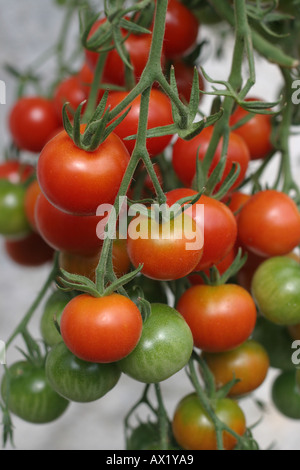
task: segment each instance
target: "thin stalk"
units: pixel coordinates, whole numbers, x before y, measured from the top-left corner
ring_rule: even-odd
[[[56,254],[55,261],[52,269],[44,285],[33,303],[27,312],[22,320],[9,338],[6,343],[7,349],[9,346],[16,337],[26,331],[27,326],[36,310],[40,304],[47,292],[53,282],[57,276],[58,272],[58,254]]]

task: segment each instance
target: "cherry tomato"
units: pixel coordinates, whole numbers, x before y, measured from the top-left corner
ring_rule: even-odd
[[[216,353],[230,350],[239,346],[249,338],[255,326],[256,320],[256,307],[252,298],[248,292],[239,286],[231,284],[215,286],[200,285],[189,288],[180,298],[177,305],[177,309],[183,316],[190,327],[194,338],[194,343],[196,347],[208,352]]]
[[[53,249],[36,233],[32,232],[24,238],[17,240],[4,240],[4,249],[10,260],[14,261],[17,264],[26,267],[33,267],[40,266],[46,263],[53,261],[54,253]]]
[[[291,325],[300,323],[300,264],[296,261],[288,257],[273,257],[263,262],[258,268],[252,280],[252,293],[261,314],[270,321],[279,325]]]
[[[25,189],[22,184],[14,184],[5,179],[0,179],[0,234],[8,238],[16,239],[24,237],[28,235],[30,231],[30,226],[26,216],[24,205]]]
[[[43,339],[48,346],[52,347],[62,341],[62,338],[56,327],[54,319],[60,326],[60,322],[63,311],[66,306],[72,298],[71,293],[60,291],[62,290],[57,290],[52,293],[48,298],[44,306],[40,322],[40,329]]]
[[[97,224],[101,221],[101,217],[95,216],[88,216],[84,217],[68,214],[59,210],[55,207],[45,198],[41,193],[37,200],[36,207],[35,216],[38,232],[48,245],[57,251],[66,251],[72,253],[91,256],[98,254],[102,247],[103,241],[98,238],[97,233]]]
[[[21,162],[17,160],[10,160],[0,164],[0,179],[6,179],[12,183],[16,184],[27,181],[29,177],[33,175],[35,171],[34,167],[29,164]]]
[[[226,257],[233,248],[235,244],[237,235],[237,224],[233,214],[225,204],[210,197],[203,195],[196,204],[186,210],[185,213],[193,217],[204,235],[203,255],[194,271],[201,271],[219,263]],[[178,188],[167,193],[167,204],[171,206],[182,198],[189,197],[193,198],[198,192],[185,188]],[[203,212],[197,213],[202,204],[204,211],[204,217]]]
[[[215,379],[217,389],[222,387],[234,379],[240,380],[229,390],[228,397],[240,397],[248,394],[257,389],[264,381],[268,373],[270,361],[266,350],[258,343],[252,340],[248,340],[234,350],[214,354],[212,353],[203,353],[203,357],[212,373]]]
[[[18,148],[36,153],[40,152],[51,136],[60,125],[54,106],[52,101],[39,96],[34,97],[24,97],[18,100],[14,105],[9,116],[9,127],[13,139]]]
[[[70,351],[81,359],[88,362],[105,363],[119,361],[128,355],[137,345],[141,337],[143,324],[141,314],[136,305],[128,298],[118,294],[114,294],[98,298],[92,297],[90,295],[82,294],[71,300],[64,310],[61,319],[61,332],[63,340]]]
[[[163,304],[151,304],[151,313],[144,324],[141,338],[135,349],[125,358],[118,363],[121,371],[136,380],[145,383],[158,383],[165,380],[175,374],[185,366],[189,360],[193,349],[193,338],[190,329],[180,314],[175,309]]]
[[[189,52],[196,44],[199,27],[198,20],[191,11],[180,2],[176,0],[169,0],[166,17],[164,43],[165,54],[167,58],[181,57]]]
[[[272,151],[273,147],[271,143],[272,125],[270,115],[258,114],[254,114],[254,116],[245,124],[234,130],[234,132],[243,138],[249,148],[251,160],[264,159]],[[250,114],[242,108],[238,107],[231,117],[230,124],[232,126],[236,124]],[[251,98],[244,101],[260,101],[259,99]]]
[[[66,410],[69,405],[69,401],[62,397],[54,391],[50,385],[46,376],[44,367],[38,367],[28,362],[23,361],[19,361],[10,366],[3,378],[1,385],[1,392],[3,401],[7,403],[9,410],[18,417],[28,422],[38,424],[49,423],[59,418]],[[7,374],[9,374],[9,396],[6,400],[7,381],[8,379]]]
[[[289,253],[300,244],[300,213],[294,201],[287,195],[281,192],[273,190],[267,190],[259,192],[252,196],[242,209],[239,215],[238,226],[238,233],[241,243],[250,251],[260,256],[267,257],[284,255]]]
[[[120,139],[113,133],[93,152],[88,152],[77,148],[65,131],[63,131],[51,140],[44,148],[39,157],[37,169],[38,180],[42,191],[49,201],[60,210],[76,215],[95,215],[99,204],[113,204],[129,161],[129,154]]]
[[[198,264],[202,256],[203,250],[203,235],[196,223],[189,215],[180,215],[172,220],[159,224],[156,220],[141,216],[131,221],[128,228],[127,251],[132,264],[137,268],[139,265],[143,265],[141,273],[150,278],[158,280],[174,280],[184,277],[192,272]]]
[[[172,162],[175,172],[182,183],[187,186],[191,186],[196,174],[196,165],[197,153],[199,152],[199,159],[203,161],[213,133],[213,127],[209,126],[202,131],[199,135],[188,141],[178,138],[173,147]],[[237,134],[230,132],[229,145],[226,160],[225,168],[220,181],[216,186],[215,191],[219,190],[228,175],[234,163],[238,163],[240,167],[240,172],[235,183],[231,186],[230,191],[238,187],[244,179],[249,164],[250,158],[249,150],[244,140]],[[222,146],[223,138],[219,143],[208,173],[210,175],[217,165],[220,160],[222,152]]]
[[[150,129],[161,126],[165,126],[173,123],[171,100],[165,94],[158,90],[152,88],[150,97],[148,121],[148,129]],[[140,103],[141,97],[139,96],[130,105],[131,109],[126,117],[117,127],[114,132],[122,139],[129,136],[137,134],[140,109]],[[172,137],[170,134],[166,136],[149,138],[147,140],[147,149],[151,157],[155,156],[163,152],[170,142]],[[118,92],[110,92],[107,101],[107,106],[111,106],[113,110],[128,94],[128,92],[116,91]],[[132,153],[135,145],[135,140],[125,141],[124,139],[124,143],[129,152]]]
[[[251,197],[250,195],[243,193],[240,191],[234,191],[230,196],[228,206],[235,215],[237,219],[242,208]]]
[[[87,99],[87,96],[82,87],[79,80],[78,76],[74,75],[65,79],[58,84],[54,92],[53,100],[54,104],[57,114],[58,119],[62,122],[62,111],[64,103],[69,103],[68,108],[68,112],[70,120],[74,115],[76,110],[81,103]]]
[[[116,364],[101,364],[86,362],[73,355],[68,349],[62,341],[53,347],[47,356],[46,365],[46,374],[52,388],[60,395],[68,400],[75,402],[84,403],[92,402],[101,398],[114,388],[119,380],[121,373]]]
[[[297,389],[296,382],[296,370],[293,371],[285,371],[280,374],[275,380],[272,385],[272,389],[271,391],[273,403],[278,411],[285,416],[291,419],[300,420],[300,395]]]
[[[185,450],[217,450],[217,444],[215,427],[211,419],[203,408],[196,393],[192,393],[183,398],[177,406],[173,418],[172,425],[173,433],[178,444]],[[243,412],[236,402],[230,399],[216,399],[214,405],[214,410],[218,418],[237,434],[243,436],[246,430],[246,420]],[[231,450],[237,445],[237,440],[229,432],[223,432],[223,445],[225,450]]]

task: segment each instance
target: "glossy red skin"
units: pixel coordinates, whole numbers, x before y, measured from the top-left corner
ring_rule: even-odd
[[[255,326],[257,315],[255,304],[251,296],[246,290],[239,286],[231,284],[224,284],[226,285],[214,286],[200,285],[191,287],[183,294],[179,300],[176,308],[183,316],[190,327],[194,338],[195,347],[208,352],[218,352],[227,351],[236,348],[249,338]]]
[[[84,255],[95,255],[100,251],[103,242],[97,236],[96,232],[98,223],[101,221],[101,217],[93,216],[82,217],[73,215],[60,211],[56,208],[45,198],[41,193],[37,200],[35,212],[36,225],[39,233],[48,245],[57,251],[64,251]]]
[[[26,164],[20,162],[16,160],[10,160],[0,164],[0,179],[6,179],[12,183],[16,184],[27,181],[28,178],[34,174],[35,170],[33,166]]]
[[[196,211],[197,205],[204,205],[204,244],[203,255],[198,265],[196,266],[195,271],[201,271],[219,263],[226,257],[233,248],[235,244],[237,236],[237,224],[234,215],[226,205],[215,199],[203,195],[195,205],[191,208],[187,209],[187,213],[193,217],[197,222],[197,216]],[[170,207],[179,200],[185,197],[194,197],[198,193],[192,189],[180,188],[171,191],[167,193],[167,203]],[[198,223],[203,232],[203,222],[198,220]]]
[[[134,303],[126,297],[116,294],[111,295],[98,298],[83,294],[70,301],[64,310],[61,319],[60,327],[63,340],[72,353],[81,359],[89,362],[104,363],[108,363],[118,361],[125,357],[135,348],[141,336],[143,323],[140,311]]]
[[[212,137],[213,127],[211,126],[206,128],[196,137],[189,141],[185,141],[179,138],[175,143],[173,149],[173,157],[172,159],[173,167],[180,181],[187,186],[191,186],[196,173],[196,163],[198,148],[199,150],[199,159],[203,160]],[[240,167],[240,173],[236,181],[229,190],[231,191],[239,186],[244,179],[250,160],[250,155],[248,147],[242,138],[236,134],[232,132],[229,139],[229,145],[225,168],[221,180],[216,186],[215,191],[219,189],[232,168],[233,163],[239,163]],[[222,150],[222,138],[218,146],[209,170],[209,176],[220,161]]]
[[[164,43],[165,53],[167,58],[181,57],[186,54],[195,46],[198,36],[199,24],[197,19],[190,10],[177,0],[169,0],[166,17]]]
[[[193,83],[194,75],[194,66],[189,65],[182,61],[178,60],[172,62],[173,67],[174,65],[174,69],[176,80],[176,82],[180,98],[184,101],[189,102]],[[198,77],[199,89],[203,91],[205,90],[205,86],[204,81],[202,74],[198,71]],[[199,102],[203,98],[203,94],[201,92]]]
[[[172,110],[171,101],[165,94],[158,90],[152,88],[150,97],[148,121],[148,130],[155,127],[168,125],[173,123]],[[137,135],[141,97],[139,96],[130,105],[131,109],[129,113],[126,117],[117,127],[114,132],[122,139],[131,135]],[[152,157],[162,153],[171,141],[172,137],[171,135],[147,139],[147,148],[149,153]],[[110,92],[107,101],[107,107],[110,106],[113,110],[128,94],[128,92],[121,92]],[[130,154],[133,150],[135,145],[135,140],[127,141],[123,141]]]
[[[54,104],[57,114],[59,120],[63,123],[62,115],[62,111],[64,103],[69,103],[68,108],[68,115],[71,120],[76,110],[81,103],[87,99],[87,95],[83,89],[77,76],[71,76],[62,81],[56,88],[53,99]]]
[[[269,257],[285,255],[289,253],[300,244],[300,215],[297,207],[293,200],[285,194],[274,190],[267,190],[254,194],[241,210],[238,221],[238,232],[239,238],[244,247],[258,256]]]
[[[53,260],[54,252],[52,248],[47,244],[45,242],[38,234],[33,232],[26,237],[19,240],[4,240],[4,249],[9,258],[17,264],[26,267],[33,267],[40,266],[44,264]]]
[[[158,228],[154,231],[157,236],[133,239],[128,234],[127,245],[127,251],[132,264],[137,268],[139,265],[143,265],[141,272],[147,277],[152,279],[166,281],[179,279],[185,277],[193,271],[201,259],[203,251],[202,247],[198,249],[187,249],[187,244],[196,242],[196,238],[195,234],[197,227],[195,222],[192,228],[192,233],[189,229],[189,235],[194,235],[194,239],[189,239],[186,235],[186,231],[182,229],[181,238],[173,235],[177,233],[176,227],[172,226],[171,233],[171,237],[167,239],[163,239],[159,234]],[[199,238],[202,238],[198,228]],[[141,228],[141,233],[144,234],[143,228]],[[188,227],[187,223],[184,227]],[[182,220],[180,227],[182,227]]]
[[[224,274],[227,270],[232,264],[236,256],[236,252],[233,248],[229,253],[223,260],[219,262],[216,266],[220,275]],[[188,277],[188,278],[192,285],[201,285],[206,284],[200,274],[193,274]],[[209,279],[210,277],[210,268],[208,268],[203,271]]]
[[[77,147],[64,130],[51,140],[44,148],[39,158],[37,169],[38,180],[42,191],[49,201],[60,210],[76,215],[95,215],[99,204],[110,204],[114,202],[129,161],[129,154],[120,139],[113,133],[93,152],[87,152]]]
[[[228,205],[228,206],[235,215],[237,219],[240,212],[242,208],[251,197],[250,195],[240,192],[241,191],[236,191],[230,195],[230,199]]]
[[[272,151],[273,147],[271,143],[272,125],[270,115],[255,114],[254,117],[245,124],[234,130],[234,132],[242,137],[245,141],[249,149],[251,160],[264,159]],[[238,123],[241,119],[245,118],[249,113],[239,106],[231,117],[230,124],[232,126]],[[261,101],[255,98],[245,100],[248,101]]]
[[[60,125],[54,106],[52,101],[41,97],[23,97],[16,102],[10,112],[9,119],[9,128],[13,139],[18,148],[35,153],[40,152],[51,136]]]
[[[152,42],[152,34],[139,34],[141,35],[130,34],[128,38],[125,40],[124,45],[129,55],[131,63],[133,67],[133,72],[136,84],[138,82],[145,67],[148,61],[150,51]],[[119,86],[125,86],[125,65],[116,49],[114,49],[108,52],[103,72],[102,83],[118,85]],[[99,57],[99,53],[92,51],[86,50],[86,59],[92,70],[96,69],[97,62]],[[95,23],[91,30],[90,37],[105,21],[105,19],[101,19]],[[161,62],[163,68],[166,60],[162,52]],[[122,31],[123,37],[127,36],[128,32],[124,30]]]

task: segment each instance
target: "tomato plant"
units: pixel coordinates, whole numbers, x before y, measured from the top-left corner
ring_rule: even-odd
[[[233,0],[151,0],[106,0],[102,12],[88,0],[56,0],[54,4],[64,16],[60,31],[50,28],[57,40],[29,65],[6,64],[6,73],[12,75],[17,89],[7,97],[11,102],[0,170],[0,232],[5,260],[5,290],[9,283],[9,262],[19,263],[21,275],[13,279],[13,292],[4,292],[13,313],[24,273],[29,284],[32,271],[39,278],[39,266],[49,273],[42,286],[32,283],[36,295],[7,338],[0,337],[0,363],[4,362],[3,340],[9,362],[12,345],[23,359],[2,369],[0,406],[4,445],[13,442],[13,414],[31,423],[48,423],[61,416],[70,402],[87,403],[100,400],[106,409],[106,396],[120,391],[126,450],[177,451],[194,450],[257,449],[261,446],[255,439],[256,427],[247,400],[235,401],[256,391],[252,401],[262,414],[271,403],[287,417],[297,418],[299,375],[295,369],[294,340],[299,338],[299,297],[300,191],[293,154],[299,119],[297,71],[299,67],[299,14],[295,0],[288,2]],[[189,396],[173,396],[178,404],[170,414],[170,393],[180,394],[181,373],[185,372]],[[107,445],[103,431],[100,445],[96,431],[83,428],[90,446],[94,435],[97,448]],[[260,59],[272,64],[282,82],[277,82],[276,73],[261,75]],[[128,411],[120,379],[122,375],[133,401]],[[267,375],[269,368],[277,369],[279,378],[271,385]],[[264,83],[268,84],[260,99],[252,98]],[[141,386],[141,397],[134,400],[134,386]],[[166,390],[164,381],[174,379],[174,386]],[[261,403],[261,391],[267,398],[265,408]],[[226,79],[228,57],[232,56]]]

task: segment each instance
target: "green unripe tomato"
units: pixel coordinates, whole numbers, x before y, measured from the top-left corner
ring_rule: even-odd
[[[144,324],[141,338],[135,349],[126,357],[119,362],[119,366],[121,371],[138,381],[145,383],[157,383],[165,380],[173,375],[183,368],[189,360],[193,349],[193,338],[189,327],[182,316],[174,309],[164,304],[152,304],[150,315]]]
[[[91,363],[81,360],[71,353],[63,342],[55,345],[48,355],[46,362],[46,374],[50,384],[55,391],[65,398],[71,401],[83,403],[95,401],[107,394],[118,382],[121,374],[119,369],[115,363],[107,364]]]
[[[254,275],[252,282],[252,293],[261,314],[273,323],[280,325],[291,325],[300,323],[300,264],[293,259],[286,257],[275,257],[269,259],[261,264]]]

